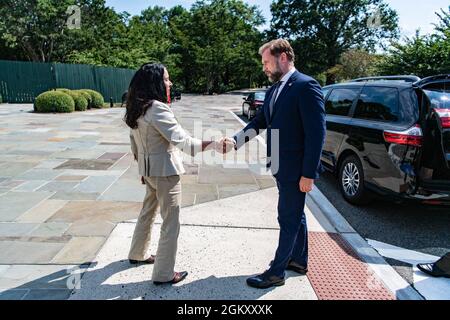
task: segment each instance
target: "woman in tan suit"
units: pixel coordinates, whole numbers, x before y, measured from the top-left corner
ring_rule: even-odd
[[[136,73],[130,83],[126,110],[125,121],[131,129],[130,137],[132,150],[135,158],[138,162],[139,172],[146,187],[146,194],[141,212],[135,229],[129,254],[129,260],[131,264],[144,263],[155,264],[152,277],[154,284],[175,283],[182,281],[187,276],[187,272],[175,272],[174,268],[177,249],[177,243],[180,227],[179,216],[181,204],[181,190],[180,175],[185,172],[180,151],[193,156],[209,147],[216,148],[220,143],[202,141],[191,137],[185,132],[176,119],[170,107],[166,104],[169,99],[171,83],[167,69],[162,64],[145,64]],[[163,221],[156,256],[146,256],[150,242],[152,225],[159,205]]]

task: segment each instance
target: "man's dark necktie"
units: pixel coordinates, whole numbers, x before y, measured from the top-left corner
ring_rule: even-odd
[[[280,87],[281,87],[282,81],[279,81],[275,86],[277,87],[275,88],[269,104],[270,116],[272,116],[274,104],[275,104]]]

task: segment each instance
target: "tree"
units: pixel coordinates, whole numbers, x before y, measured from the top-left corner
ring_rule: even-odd
[[[418,31],[413,38],[406,38],[405,44],[397,43],[393,44],[393,47],[380,63],[378,67],[378,73],[385,75],[412,74],[422,77],[445,73],[450,73],[450,12],[446,12],[442,9],[440,14],[437,14],[441,21],[435,27],[435,33],[430,35],[421,36]]]
[[[438,16],[439,20],[439,24],[435,24],[435,27],[437,34],[442,36],[443,38],[448,39],[450,38],[450,6],[449,5],[448,10],[449,12],[445,12],[445,10],[441,8],[440,12],[437,12],[436,15]]]
[[[118,13],[106,6],[105,0],[6,0],[0,4],[0,59],[12,59],[42,62],[59,62],[130,68],[135,69],[144,63],[153,62],[161,62],[167,66],[174,81],[182,89],[193,92],[218,93],[233,89],[258,85],[264,77],[261,71],[260,57],[257,52],[263,41],[263,35],[257,28],[265,22],[257,7],[248,5],[241,0],[198,0],[189,11],[180,6],[174,7],[168,10],[158,6],[150,7],[133,17],[126,12]],[[68,30],[66,23],[68,16],[67,9],[70,5],[78,5],[81,10],[81,28]]]
[[[357,49],[352,49],[342,54],[338,64],[334,67],[325,72],[329,74],[333,74],[337,82],[340,82],[363,77],[373,76],[377,74],[377,64],[381,58],[380,55],[372,54],[365,50]]]
[[[270,38],[281,37],[291,40],[298,57],[296,65],[305,72],[314,75],[322,73],[336,66],[342,54],[353,48],[365,49],[372,53],[378,46],[384,48],[390,40],[399,38],[398,17],[397,13],[381,0],[305,0],[301,1],[291,0],[275,0],[271,6],[272,15],[271,28],[268,34]],[[332,73],[328,73],[326,83],[330,84],[336,82]],[[369,24],[373,17],[375,23]]]
[[[80,51],[78,50],[70,55],[69,61],[76,63],[85,63],[118,67],[131,68],[135,69],[144,63],[152,62],[165,62],[171,45],[169,30],[167,20],[167,13],[165,9],[161,7],[155,6],[144,10],[138,15],[132,17],[127,13],[116,14],[116,17],[112,17],[107,20],[115,22],[108,26],[108,30],[103,30],[104,34],[103,36],[98,35],[99,42],[97,41],[100,45]],[[98,38],[94,34],[93,39]]]
[[[127,22],[130,16],[127,12],[117,13],[112,9],[105,6],[105,0],[80,0],[79,4],[81,8],[82,20],[81,29],[77,30],[70,30],[65,33],[66,37],[63,42],[67,45],[58,57],[58,61],[70,63],[80,63],[91,64],[100,66],[123,67],[128,67],[130,62],[134,60],[134,52],[128,48],[126,39],[128,31]]]
[[[87,62],[98,62],[100,56],[110,56],[102,51],[111,47],[111,43],[119,41],[125,26],[123,16],[116,13],[112,9],[105,6],[105,0],[5,0],[0,3],[0,28],[2,45],[10,50],[9,56],[13,55],[18,59],[39,62],[49,62],[53,61],[64,62],[71,62],[70,56],[76,57]],[[81,7],[81,29],[68,30],[67,21],[70,15],[67,10],[72,4]],[[75,58],[73,62],[79,62]]]
[[[240,0],[216,0],[206,1],[200,0],[195,3],[189,12],[180,12],[171,19],[170,23],[175,45],[182,65],[186,67],[183,77],[185,87],[189,90],[211,93],[223,91],[241,86],[248,86],[255,74],[261,73],[260,63],[257,51],[262,42],[262,36],[257,27],[264,23],[264,19],[257,7],[248,5]]]
[[[0,15],[2,18],[0,21],[0,27],[1,37],[6,47],[11,48],[20,48],[21,53],[20,56],[32,61],[39,61],[43,62],[50,61],[54,50],[66,27],[66,21],[68,17],[66,13],[68,6],[75,3],[73,1],[65,0],[61,1],[51,0],[35,0],[29,1],[21,0],[17,1],[5,0],[0,3]]]

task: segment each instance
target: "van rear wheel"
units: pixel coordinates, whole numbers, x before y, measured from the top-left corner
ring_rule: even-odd
[[[339,171],[339,187],[342,194],[345,200],[352,204],[357,205],[363,205],[368,204],[371,200],[371,195],[365,187],[364,180],[364,174],[362,165],[358,157],[354,155],[350,155],[344,159],[340,166]]]

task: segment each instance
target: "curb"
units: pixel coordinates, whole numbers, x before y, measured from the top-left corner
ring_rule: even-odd
[[[319,210],[329,221],[336,230],[341,235],[364,262],[367,263],[383,283],[394,295],[399,300],[425,300],[411,285],[396,272],[377,251],[370,246],[363,237],[356,232],[356,231],[333,205],[316,186],[308,195],[306,199],[306,204],[312,212]],[[234,112],[229,111],[235,119],[239,121],[244,127],[247,124],[239,118]],[[259,135],[257,139],[263,146],[267,146],[264,141]]]

